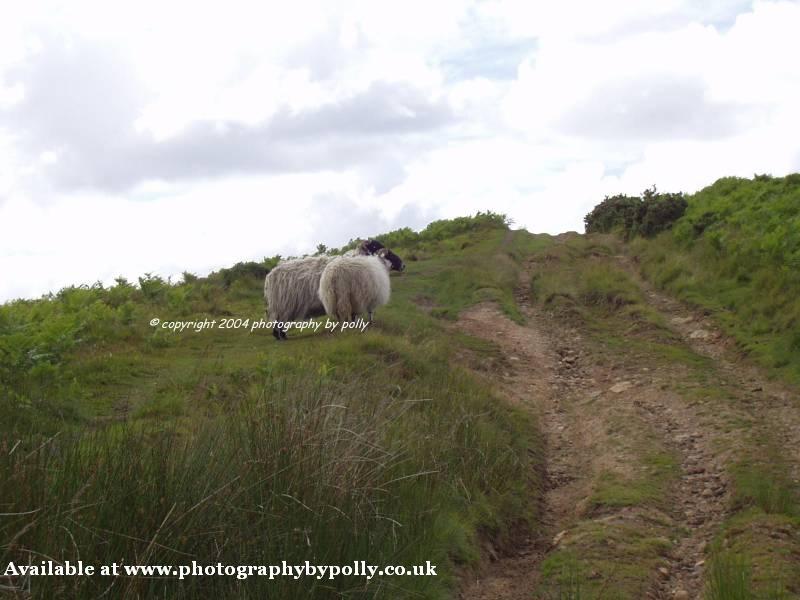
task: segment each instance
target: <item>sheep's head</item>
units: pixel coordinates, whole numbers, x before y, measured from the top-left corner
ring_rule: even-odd
[[[377,254],[380,250],[384,249],[384,245],[380,242],[372,239],[368,239],[360,243],[359,247],[365,255],[373,255]]]
[[[382,248],[376,253],[385,263],[388,269],[401,272],[405,269],[405,265],[401,258],[390,250],[386,248]]]

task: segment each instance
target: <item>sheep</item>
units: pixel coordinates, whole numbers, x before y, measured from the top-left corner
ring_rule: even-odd
[[[269,318],[276,323],[273,329],[273,335],[278,341],[287,339],[286,330],[278,328],[277,324],[321,316],[326,314],[318,295],[319,282],[322,272],[330,262],[340,258],[328,255],[292,260],[280,263],[267,274],[264,285],[264,295],[266,303],[266,312]],[[366,240],[349,252],[356,256],[373,254],[384,247],[378,240]]]
[[[374,309],[388,303],[390,295],[390,284],[389,271],[393,269],[400,271],[404,270],[405,266],[400,258],[389,250],[384,248],[378,251],[377,255],[341,258],[331,262],[325,268],[320,279],[318,294],[326,313],[340,322],[354,320],[356,316],[367,312],[370,324],[373,320]]]

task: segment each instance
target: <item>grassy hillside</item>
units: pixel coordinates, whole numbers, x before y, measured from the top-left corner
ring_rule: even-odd
[[[508,230],[504,217],[490,213],[433,223],[420,233],[405,228],[377,236],[406,260],[406,272],[392,277],[392,299],[365,333],[291,332],[288,343],[275,343],[269,330],[249,328],[263,316],[262,279],[278,258],[239,264],[202,278],[187,273],[177,285],[147,274],[134,284],[67,288],[49,297],[0,305],[0,565],[55,560],[93,564],[216,565],[321,564],[438,565],[438,577],[340,577],[336,579],[203,576],[184,579],[135,577],[1,578],[0,591],[30,590],[32,597],[307,598],[451,598],[462,568],[477,564],[485,537],[501,546],[541,527],[542,438],[531,411],[507,406],[476,372],[495,374],[514,370],[499,346],[458,333],[451,323],[466,307],[489,299],[513,320],[525,322],[513,295],[523,268],[530,274],[530,300],[552,326],[583,332],[579,359],[604,374],[605,380],[587,379],[571,423],[596,419],[599,445],[592,453],[608,452],[621,462],[600,462],[585,474],[586,493],[568,539],[541,562],[542,589],[573,590],[576,573],[586,594],[641,598],[673,543],[669,501],[681,480],[681,451],[660,429],[662,422],[600,393],[616,379],[653,380],[651,395],[710,415],[725,414],[750,400],[712,359],[686,346],[630,267],[637,263],[644,277],[678,297],[707,309],[769,372],[800,380],[800,175],[783,178],[723,179],[687,199],[688,207],[671,229],[651,238],[626,241],[610,234],[548,236]],[[766,589],[774,565],[794,574],[791,552],[776,562],[770,535],[798,527],[798,494],[789,463],[773,434],[734,414],[718,433],[707,423],[690,423],[733,453],[727,466],[732,506],[709,552],[709,590],[738,581],[738,560],[746,560],[755,589]],[[152,319],[216,324],[178,332],[150,324]],[[618,523],[602,520],[618,510],[630,516]],[[789,590],[796,580],[783,577],[780,585]]]
[[[535,489],[539,443],[531,417],[499,403],[489,388],[455,363],[456,356],[483,370],[502,359],[491,345],[454,333],[446,324],[463,306],[494,297],[515,315],[512,291],[521,254],[538,241],[525,232],[509,232],[501,216],[483,215],[435,224],[421,234],[395,232],[386,239],[408,264],[405,274],[393,278],[393,302],[378,312],[378,323],[365,333],[295,333],[288,343],[275,343],[269,331],[243,328],[174,332],[149,325],[150,320],[257,319],[263,316],[262,288],[265,265],[248,264],[174,285],[147,275],[136,286],[121,280],[113,287],[68,288],[48,298],[0,305],[0,562],[34,563],[48,558],[97,564],[248,564],[311,563],[344,565],[360,559],[376,565],[438,564],[439,577],[343,577],[333,580],[210,576],[184,579],[91,577],[3,579],[0,584],[31,589],[34,598],[97,597],[110,587],[113,597],[225,598],[316,597],[402,598],[443,596],[452,585],[455,566],[476,560],[481,536],[534,526],[535,507],[522,501]]]
[[[776,368],[793,381],[800,381],[800,173],[781,178],[758,176],[753,179],[724,178],[688,198],[688,209],[670,230],[651,240],[638,239],[632,245],[633,253],[639,257],[643,274],[659,286],[683,299],[709,309],[740,343],[742,348],[767,366]]]

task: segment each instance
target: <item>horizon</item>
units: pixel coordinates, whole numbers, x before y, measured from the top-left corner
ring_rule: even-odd
[[[106,288],[112,287],[120,278],[137,287],[140,276],[158,276],[171,285],[181,285],[180,279],[186,273],[203,278],[239,263],[256,262],[260,263],[277,256],[282,260],[301,258],[314,255],[322,242],[313,243],[296,254],[283,255],[279,253],[262,252],[260,256],[254,255],[224,264],[212,265],[204,269],[193,271],[184,268],[167,274],[150,271],[125,275],[119,274],[102,279],[69,283],[58,288],[45,291],[36,296],[22,297],[0,298],[0,305],[14,302],[46,299],[57,294],[64,289],[75,287],[89,287],[99,284]],[[557,232],[536,232],[516,223],[512,217],[504,213],[496,213],[506,217],[508,229],[515,231],[525,230],[530,233],[556,236],[569,233],[585,234],[585,228],[582,223],[580,230],[570,229]],[[391,230],[352,237],[342,243],[332,246],[325,245],[324,253],[342,249],[357,239],[378,238],[408,226],[402,226]],[[665,193],[681,193],[688,197],[695,193],[713,185],[720,179],[737,177],[735,176],[724,176],[692,192],[665,190],[658,190]],[[416,227],[408,227],[418,233],[425,229],[434,222],[442,219],[434,219]],[[493,212],[485,210],[446,218],[443,220],[474,216],[479,212]],[[784,177],[793,173],[783,175],[763,174],[753,174],[753,176]],[[603,201],[599,199],[591,208]],[[605,198],[615,195],[609,193]],[[631,195],[639,197],[641,193]]]

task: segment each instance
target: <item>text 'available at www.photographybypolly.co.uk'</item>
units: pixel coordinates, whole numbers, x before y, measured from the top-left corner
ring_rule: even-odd
[[[204,565],[193,561],[187,565],[130,565],[114,563],[103,565],[86,564],[82,561],[63,563],[49,560],[33,564],[18,564],[11,562],[4,568],[3,575],[7,580],[26,579],[33,577],[60,576],[83,577],[87,576],[166,577],[174,577],[180,579],[197,576],[229,576],[242,580],[251,577],[267,577],[272,580],[281,577],[289,577],[296,580],[305,577],[332,580],[341,576],[363,577],[369,580],[377,576],[436,576],[437,566],[427,561],[425,565],[415,565],[411,566],[393,565],[378,566],[369,564],[365,561],[355,561],[351,564],[343,565],[316,565],[306,561],[301,564],[290,564],[283,560],[280,564],[260,565],[225,565],[220,563]]]

